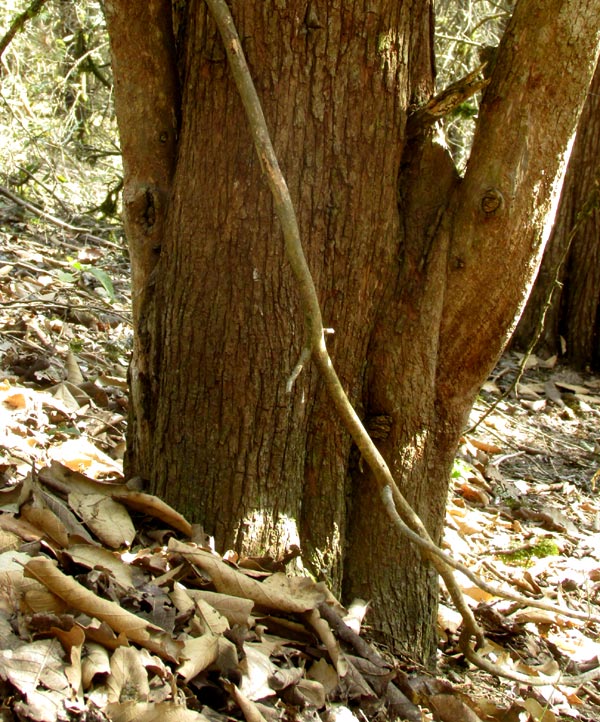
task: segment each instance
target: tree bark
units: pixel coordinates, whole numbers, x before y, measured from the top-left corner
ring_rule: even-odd
[[[484,104],[478,137],[465,179],[460,182],[445,152],[433,143],[430,129],[406,126],[409,114],[432,96],[433,78],[430,0],[378,1],[365,10],[361,2],[275,1],[230,4],[292,197],[326,325],[335,329],[327,344],[345,389],[373,432],[403,492],[412,501],[435,539],[441,536],[450,467],[463,422],[477,389],[499,354],[542,247],[542,226],[560,177],[563,157],[595,58],[598,31],[592,21],[600,3],[551,0],[543,11],[523,0],[508,31]],[[149,479],[153,490],[206,527],[219,548],[277,554],[290,543],[301,543],[307,565],[349,595],[360,594],[373,600],[375,626],[386,640],[428,661],[435,650],[436,577],[390,527],[370,479],[339,422],[313,368],[306,368],[288,395],[285,386],[303,345],[303,321],[270,198],[216,29],[203,3],[193,0],[177,18],[177,44],[167,32],[165,3],[115,0],[107,4],[126,171],[128,227],[134,265],[136,341],[132,363],[132,412],[128,443],[128,469]],[[127,18],[152,11],[154,20],[129,27],[128,48],[122,45]]]
[[[539,273],[526,307],[514,335],[514,343],[518,348],[527,349],[536,337],[542,314],[547,306],[543,327],[536,349],[549,355],[562,354],[571,363],[581,368],[600,369],[600,338],[598,330],[600,321],[600,215],[598,210],[600,199],[600,65],[596,69],[579,123],[577,134],[562,192],[560,204],[552,234],[545,251]]]

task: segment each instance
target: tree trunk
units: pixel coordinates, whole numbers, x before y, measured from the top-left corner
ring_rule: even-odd
[[[292,197],[326,325],[335,329],[327,343],[343,385],[377,440],[400,486],[437,540],[441,536],[450,467],[462,425],[475,393],[500,352],[542,246],[542,226],[562,171],[562,159],[596,54],[597,30],[591,30],[600,2],[553,1],[542,11],[524,0],[508,32],[482,112],[482,123],[466,178],[460,183],[445,152],[433,143],[430,127],[407,126],[408,113],[430,97],[433,88],[431,2],[378,0],[366,12],[359,2],[275,1],[230,4]],[[131,369],[132,396],[127,469],[149,479],[153,490],[214,533],[217,547],[276,554],[291,543],[301,543],[307,565],[350,595],[358,593],[373,600],[373,623],[386,640],[428,661],[435,650],[436,577],[389,525],[370,478],[339,423],[314,369],[306,368],[288,395],[285,386],[303,345],[303,319],[270,198],[217,31],[203,3],[193,1],[175,15],[175,33],[168,21],[168,3],[115,0],[106,4],[126,169],[127,226],[134,267],[136,341]],[[574,29],[569,19],[577,12],[589,21]],[[549,60],[548,37],[557,45]],[[577,78],[564,70],[577,66]]]
[[[552,234],[545,251],[540,270],[525,310],[514,335],[515,346],[526,350],[536,337],[543,312],[547,308],[537,350],[551,355],[562,352],[564,338],[564,355],[569,362],[581,368],[600,369],[600,214],[598,209],[600,197],[600,66],[598,66],[587,96],[563,188],[560,204]]]

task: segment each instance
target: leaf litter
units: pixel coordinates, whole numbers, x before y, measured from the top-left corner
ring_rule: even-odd
[[[369,642],[368,603],[357,600],[346,610],[323,584],[285,573],[285,563],[301,552],[291,548],[285,560],[241,559],[231,552],[215,553],[202,529],[122,475],[127,392],[126,371],[131,338],[126,257],[112,241],[100,249],[42,224],[22,224],[17,233],[1,229],[0,276],[0,640],[0,713],[3,720],[210,720],[243,719],[254,722],[295,719],[349,722],[353,719],[534,722],[575,719],[583,722],[600,719],[600,685],[591,681],[574,689],[560,684],[530,687],[490,676],[468,664],[458,650],[460,618],[443,589],[438,617],[439,648],[437,676],[421,668],[407,656],[399,658]],[[496,400],[498,406],[461,442],[448,503],[444,548],[484,579],[531,598],[551,601],[596,616],[600,613],[600,507],[595,494],[599,479],[597,426],[600,413],[600,379],[533,357],[513,394],[500,398],[518,372],[519,355],[507,352],[482,391],[471,417],[474,424]],[[456,575],[487,637],[486,655],[499,664],[540,678],[581,673],[599,664],[598,624],[498,598]]]

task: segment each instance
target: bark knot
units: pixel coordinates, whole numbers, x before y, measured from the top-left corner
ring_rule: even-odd
[[[481,199],[480,208],[486,215],[490,215],[500,210],[504,204],[504,199],[502,194],[498,189],[490,188],[485,191]]]

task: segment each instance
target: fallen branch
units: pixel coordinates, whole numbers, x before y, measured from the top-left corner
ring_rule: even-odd
[[[107,247],[123,250],[122,246],[94,235],[90,233],[88,229],[82,227],[74,226],[50,214],[25,200],[2,186],[0,186],[0,194],[34,214],[63,229],[79,234],[84,234],[87,239]]]

